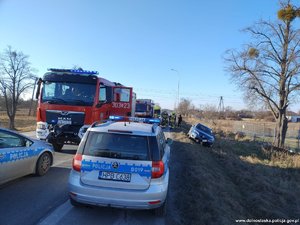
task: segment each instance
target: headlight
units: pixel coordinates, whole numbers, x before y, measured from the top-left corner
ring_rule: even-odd
[[[37,129],[39,129],[46,130],[47,128],[47,123],[43,122],[38,122],[37,125]]]
[[[199,134],[199,132],[195,131],[191,132],[196,136],[200,135]]]

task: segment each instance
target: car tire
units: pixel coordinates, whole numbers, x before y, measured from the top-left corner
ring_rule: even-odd
[[[62,150],[63,146],[63,144],[53,143],[52,144],[55,151],[60,152]]]
[[[76,201],[72,198],[70,196],[70,201],[71,205],[75,207],[80,207],[84,205]]]
[[[44,152],[39,158],[36,165],[36,175],[38,176],[42,176],[46,174],[50,168],[52,160],[51,156],[49,152]]]

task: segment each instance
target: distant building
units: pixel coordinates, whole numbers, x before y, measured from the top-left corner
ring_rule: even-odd
[[[291,122],[300,122],[300,116],[298,115],[294,115],[292,116],[287,116],[288,121]]]

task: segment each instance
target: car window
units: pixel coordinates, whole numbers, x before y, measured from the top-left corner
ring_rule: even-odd
[[[211,130],[210,129],[206,127],[201,124],[199,124],[195,127],[198,129],[208,134],[211,134]]]
[[[159,141],[157,137],[155,136],[150,136],[149,139],[149,143],[151,155],[151,160],[153,161],[157,161],[161,160],[162,157],[159,146]]]
[[[159,147],[159,149],[161,157],[165,154],[164,153],[166,142],[165,137],[162,131],[161,130],[158,134],[157,138]]]
[[[147,137],[143,136],[130,135],[124,134],[107,133],[99,132],[90,132],[85,146],[84,147],[83,154],[86,155],[103,157],[114,158],[128,159],[135,160],[149,160],[148,148],[148,144]]]
[[[0,131],[0,148],[4,148],[19,147],[24,147],[29,145],[33,142],[31,142],[27,139],[23,137],[13,133],[11,133],[7,131]]]

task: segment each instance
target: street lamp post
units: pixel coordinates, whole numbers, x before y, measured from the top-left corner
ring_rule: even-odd
[[[179,90],[180,78],[178,70],[174,69],[171,69],[171,71],[175,71],[176,72],[178,76],[178,80],[177,93],[177,108],[179,105]]]

